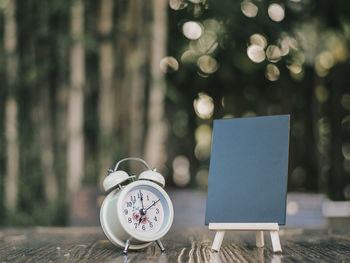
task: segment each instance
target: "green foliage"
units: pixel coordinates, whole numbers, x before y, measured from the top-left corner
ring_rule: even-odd
[[[289,190],[328,192],[331,198],[338,199],[350,198],[349,169],[342,168],[346,161],[340,150],[342,144],[347,145],[350,139],[339,125],[349,113],[346,109],[338,106],[345,91],[342,87],[346,82],[346,74],[342,76],[342,68],[348,67],[349,46],[348,19],[350,13],[345,1],[249,1],[206,1],[172,1],[183,4],[180,10],[176,10],[179,6],[173,5],[169,12],[170,22],[169,29],[171,41],[169,41],[169,54],[175,57],[180,63],[179,71],[168,75],[168,116],[177,123],[177,115],[172,113],[186,111],[189,117],[188,134],[194,134],[203,123],[211,125],[213,118],[234,117],[246,117],[258,115],[291,114],[292,118],[289,176]],[[190,161],[193,175],[208,165],[209,159],[198,158],[195,146],[191,149],[183,147],[184,139],[174,130],[171,139],[174,151],[172,157],[183,153]],[[214,105],[213,115],[209,117],[196,116],[193,104],[203,93],[211,97]],[[190,21],[199,24],[202,32],[198,39],[193,40],[185,34],[184,24]],[[218,64],[212,73],[202,63],[201,56],[209,56]],[[214,32],[216,45],[212,44],[202,50],[210,40],[206,35]],[[200,142],[189,135],[184,143],[198,146]],[[253,44],[262,45],[264,38],[267,43],[250,54],[249,47]],[[206,186],[205,182],[191,180],[192,184]],[[174,100],[175,95],[183,100]],[[195,26],[188,34],[195,32]],[[185,56],[190,50],[192,56]]]
[[[233,1],[228,0],[212,1],[202,1],[178,0],[182,9],[178,10],[168,9],[168,55],[174,57],[179,65],[179,69],[168,67],[166,96],[166,123],[168,127],[167,150],[167,168],[170,185],[205,188],[207,183],[212,119],[217,118],[242,117],[291,113],[292,117],[290,154],[289,189],[293,191],[314,191],[326,193],[333,199],[342,200],[350,198],[349,109],[349,79],[350,5],[345,1],[307,0],[261,1],[255,0]],[[67,107],[67,90],[69,83],[70,48],[72,43],[71,26],[71,0],[49,1],[16,0],[18,76],[11,87],[6,80],[6,53],[4,45],[4,6],[0,6],[0,77],[2,81],[0,88],[0,213],[0,225],[63,225],[69,222],[69,207],[66,195],[67,145],[66,123]],[[127,2],[117,0],[114,6],[114,21],[112,34],[102,35],[98,32],[98,25],[100,1],[85,0],[85,32],[84,36],[86,84],[84,88],[84,127],[85,167],[83,181],[84,185],[97,185],[99,179],[98,152],[100,143],[112,149],[112,159],[116,161],[121,154],[127,154],[128,129],[115,133],[112,141],[99,130],[98,103],[99,95],[99,44],[106,39],[113,41],[115,69],[114,83],[123,85],[126,69],[123,64],[135,62],[124,53],[130,41],[124,41],[122,46],[117,46],[126,38],[132,38],[118,22]],[[5,105],[9,94],[13,94],[18,102],[18,126],[20,157],[19,203],[15,212],[5,211],[4,197],[6,164]],[[44,172],[41,164],[40,107],[43,98],[48,101],[49,123],[53,140],[54,168],[59,190],[59,199],[52,205],[45,199]],[[192,40],[185,36],[183,27],[185,22],[196,22],[201,31],[200,37]],[[179,160],[188,168],[187,181],[177,181],[173,160],[180,156]],[[115,119],[118,126],[130,125],[127,110],[119,107]],[[284,10],[282,20],[268,13],[271,4],[277,4]],[[140,69],[147,79],[143,93],[149,90],[150,68],[146,66]],[[143,111],[143,130],[147,130],[147,111]],[[143,38],[150,37],[149,24],[145,25]],[[152,17],[147,13],[142,21],[151,21]],[[274,15],[281,15],[281,9],[277,6]],[[254,52],[248,51],[252,44],[256,44]],[[144,109],[149,107],[146,94]],[[122,102],[117,93],[116,104]],[[144,5],[142,12],[152,7]]]

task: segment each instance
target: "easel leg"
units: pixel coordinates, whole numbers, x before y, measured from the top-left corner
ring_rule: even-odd
[[[264,247],[264,235],[263,231],[256,231],[256,246],[259,248]]]
[[[217,231],[212,245],[212,250],[217,251],[219,251],[225,234],[225,231]]]
[[[280,243],[279,235],[278,231],[270,231],[270,234],[272,243],[273,251],[276,252],[282,252],[281,246]]]

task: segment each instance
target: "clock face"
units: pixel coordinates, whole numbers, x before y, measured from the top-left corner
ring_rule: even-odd
[[[163,224],[165,212],[165,200],[162,194],[154,188],[149,186],[138,186],[133,188],[124,196],[123,205],[123,215],[126,223],[129,228],[133,231],[146,235],[157,233],[161,228]]]

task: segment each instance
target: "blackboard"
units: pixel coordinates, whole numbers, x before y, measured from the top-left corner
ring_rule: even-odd
[[[290,115],[271,116],[214,120],[212,146],[211,150],[205,224],[214,223],[277,223],[281,225],[285,224],[289,144],[290,122]]]

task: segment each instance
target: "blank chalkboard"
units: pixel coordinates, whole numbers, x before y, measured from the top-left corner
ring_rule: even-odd
[[[212,144],[210,162],[205,224],[214,223],[267,223],[272,222],[285,225],[287,181],[290,122],[290,115],[273,116],[214,120]]]

